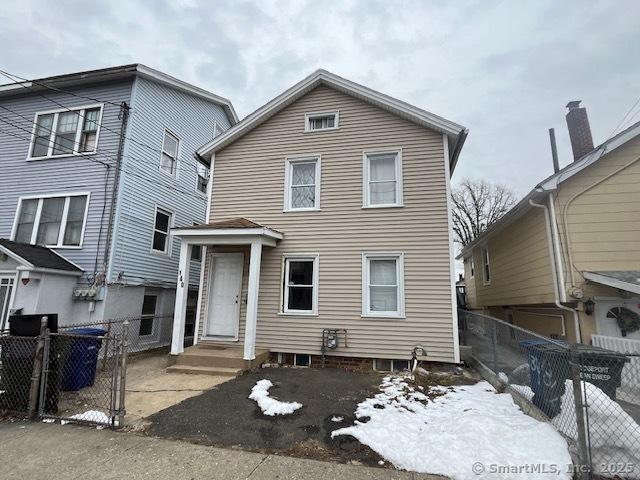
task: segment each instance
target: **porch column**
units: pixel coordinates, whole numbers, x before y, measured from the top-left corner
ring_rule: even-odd
[[[251,246],[247,299],[244,346],[244,360],[249,361],[255,359],[255,348],[257,321],[257,316],[259,289],[259,282],[261,261],[262,243],[260,240],[255,240],[251,244]]]
[[[171,355],[178,355],[184,351],[184,332],[189,280],[189,270],[192,245],[183,240],[181,244],[178,274],[176,292],[173,327],[171,349]]]

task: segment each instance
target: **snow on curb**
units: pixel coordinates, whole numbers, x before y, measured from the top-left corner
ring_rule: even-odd
[[[258,381],[252,389],[251,393],[248,398],[257,402],[264,415],[270,416],[291,414],[303,406],[300,402],[283,402],[270,397],[268,390],[273,386],[272,382],[266,379]]]
[[[332,431],[332,436],[351,435],[375,451],[398,468],[423,473],[441,474],[457,480],[487,478],[496,479],[535,478],[571,479],[567,466],[571,461],[566,441],[550,424],[537,421],[521,412],[509,394],[498,394],[487,381],[468,386],[444,387],[430,387],[428,393],[438,393],[432,398],[414,389],[403,377],[384,377],[380,393],[360,403],[354,413],[358,419],[353,426]],[[493,466],[509,467],[535,464],[550,466],[547,474],[543,471],[532,472],[492,471]],[[479,462],[485,471],[478,472],[477,466]],[[551,471],[554,465],[561,472]]]

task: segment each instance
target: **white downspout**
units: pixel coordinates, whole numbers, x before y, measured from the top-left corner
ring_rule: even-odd
[[[566,286],[564,274],[562,253],[560,245],[559,236],[556,220],[555,210],[553,196],[551,192],[548,193],[548,208],[553,240],[553,247],[556,253],[555,262],[557,272],[559,288],[559,297],[561,302],[567,302],[566,291]]]
[[[581,337],[578,313],[575,309],[562,305],[559,298],[559,291],[557,265],[555,250],[551,232],[549,210],[545,205],[535,203],[531,198],[528,203],[534,207],[541,208],[544,210],[545,218],[545,224],[547,236],[547,243],[549,251],[550,261],[554,288],[555,304],[559,309],[572,312],[574,319],[574,328],[577,343],[581,343]]]

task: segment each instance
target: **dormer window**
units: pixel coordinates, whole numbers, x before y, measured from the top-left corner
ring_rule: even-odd
[[[339,125],[339,112],[320,112],[316,113],[309,113],[305,114],[305,132],[311,132],[337,129]]]

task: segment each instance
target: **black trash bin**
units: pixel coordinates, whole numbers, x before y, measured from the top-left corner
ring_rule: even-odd
[[[68,331],[78,337],[70,337],[68,354],[64,365],[62,381],[62,391],[76,391],[89,386],[93,385],[95,378],[98,356],[101,347],[102,337],[107,334],[107,331],[99,328],[77,328]]]
[[[0,397],[0,408],[16,412],[27,412],[29,408],[30,389],[37,342],[37,338],[2,336],[0,340],[2,371],[0,378],[0,389],[4,392]]]
[[[9,316],[9,336],[0,337],[0,360],[2,364],[2,375],[0,379],[0,390],[5,392],[0,397],[0,404],[3,408],[18,412],[27,412],[29,408],[29,401],[34,363],[42,317],[46,316],[48,320],[47,326],[50,332],[57,332],[58,316],[54,313],[41,313],[43,314],[13,315]],[[47,401],[57,408],[57,399],[58,393],[54,384],[52,388],[47,388]],[[55,382],[58,370],[55,362],[49,366],[50,372],[48,386],[52,386],[51,381]]]
[[[521,346],[527,349],[529,356],[529,364],[531,379],[531,387],[534,393],[533,403],[547,415],[552,418],[560,412],[562,395],[564,395],[566,380],[571,378],[570,348],[559,343],[536,341]],[[591,383],[603,391],[614,401],[616,396],[616,389],[620,386],[622,369],[628,358],[623,354],[593,346],[580,344],[575,345],[580,361],[580,376],[583,381]]]

